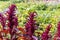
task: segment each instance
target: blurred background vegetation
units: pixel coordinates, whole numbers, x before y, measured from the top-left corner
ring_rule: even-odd
[[[38,0],[33,1],[35,0],[0,0],[0,12],[5,12],[10,4],[12,4],[12,3],[16,4],[17,8],[17,9],[16,13],[18,17],[19,26],[24,27],[25,22],[26,24],[26,19],[28,15],[29,11],[30,12],[36,11],[37,13],[37,15],[35,19],[36,19],[38,27],[39,27],[38,30],[35,31],[42,32],[43,32],[47,26],[47,25],[51,23],[52,25],[51,31],[53,36],[56,31],[57,23],[59,20],[60,22],[60,3],[55,2],[57,3],[56,4],[51,2],[44,2],[40,0],[36,1]]]

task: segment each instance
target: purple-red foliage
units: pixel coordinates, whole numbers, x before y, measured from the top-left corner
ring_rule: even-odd
[[[8,19],[8,27],[10,28],[11,40],[16,40],[15,32],[16,34],[15,28],[17,28],[18,24],[18,19],[16,15],[16,8],[17,8],[15,4],[11,4],[13,5],[9,6],[9,10],[7,11],[8,17],[7,15]]]
[[[1,12],[0,14],[0,21],[2,25],[3,28],[3,30],[6,25],[6,20],[3,14]]]
[[[42,37],[41,35],[42,40],[48,40],[49,37],[48,34],[51,28],[51,24],[49,24],[46,29],[44,33],[43,31]]]
[[[36,20],[34,20],[35,15],[36,17],[36,12],[32,12],[30,13],[29,14],[29,15],[27,23],[25,24],[26,32],[30,37],[34,34],[35,30],[35,27],[37,27],[36,24]]]
[[[60,37],[60,21],[58,22],[57,31],[57,36]]]
[[[8,22],[8,27],[13,28],[13,26],[17,27],[18,23],[18,20],[15,13],[16,11],[16,5],[15,4],[11,4],[13,5],[9,6],[9,10],[7,11],[8,15],[8,19],[9,23]]]

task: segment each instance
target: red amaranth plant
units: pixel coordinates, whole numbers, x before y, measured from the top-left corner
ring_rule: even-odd
[[[3,30],[6,25],[6,20],[3,14],[1,12],[0,14],[0,21],[2,25],[3,28]]]
[[[54,36],[54,40],[60,40],[60,20],[57,25],[57,31]]]
[[[60,20],[57,25],[57,31],[54,37],[54,40],[60,40]]]
[[[16,5],[12,4],[9,8],[8,12],[7,10],[8,15],[9,25],[7,25],[11,28],[13,28],[13,26],[17,27],[18,23],[18,20],[15,14],[16,9]]]
[[[2,30],[0,30],[0,38],[4,39],[2,38],[4,37],[3,30],[5,34],[6,33],[8,32],[5,31],[6,29],[5,30],[6,26],[6,17],[2,14],[4,13],[0,13],[0,22],[2,26]],[[3,34],[3,35],[2,36],[2,34]]]
[[[60,37],[60,22],[59,20],[57,27],[57,36]]]
[[[49,24],[46,29],[45,32],[44,31],[41,38],[43,39],[40,40],[48,40],[49,37],[48,34],[51,28],[51,24]]]
[[[31,38],[31,40],[33,40],[32,38],[32,34],[33,35],[35,31],[35,27],[37,27],[36,24],[36,20],[34,20],[35,15],[36,17],[36,12],[32,12],[29,14],[28,21],[25,25],[26,31],[26,32]]]
[[[11,4],[13,5],[9,6],[9,10],[7,11],[8,15],[7,18],[8,16],[8,27],[10,28],[11,40],[15,40],[16,39],[12,37],[14,36],[16,31],[13,30],[18,26],[18,20],[15,13],[16,11],[16,5],[15,4]]]

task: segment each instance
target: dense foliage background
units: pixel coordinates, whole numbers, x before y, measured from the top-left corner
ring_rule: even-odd
[[[51,32],[53,36],[54,34],[55,33],[57,28],[56,28],[58,20],[59,22],[60,20],[60,4],[54,4],[53,2],[53,4],[49,2],[50,3],[47,3],[43,2],[45,3],[41,2],[40,3],[30,2],[27,3],[23,0],[21,3],[21,0],[13,1],[9,0],[11,1],[6,1],[8,0],[4,1],[0,1],[0,12],[5,12],[6,11],[8,6],[13,3],[15,3],[17,7],[17,12],[16,10],[18,18],[19,26],[24,27],[25,22],[26,24],[26,19],[29,12],[36,11],[37,13],[37,17],[35,18],[37,22],[38,28],[39,26],[38,30],[35,30],[42,33],[45,29],[48,24],[51,23],[52,25]]]

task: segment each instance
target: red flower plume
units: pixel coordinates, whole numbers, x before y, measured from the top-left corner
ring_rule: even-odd
[[[3,28],[3,30],[6,25],[6,20],[3,14],[1,12],[0,14],[0,21],[2,25]]]
[[[45,31],[46,32],[43,32],[42,36],[42,40],[48,40],[49,37],[48,34],[51,28],[51,24],[49,24]]]

